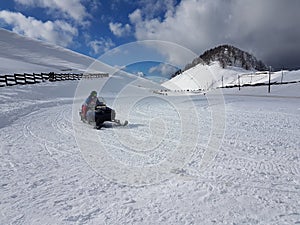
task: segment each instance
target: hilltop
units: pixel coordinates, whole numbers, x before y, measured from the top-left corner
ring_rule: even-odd
[[[254,56],[249,53],[238,48],[230,45],[221,45],[219,46],[206,51],[201,55],[190,63],[185,66],[184,70],[187,70],[195,66],[200,63],[204,65],[208,65],[215,61],[219,62],[219,63],[222,68],[226,68],[229,66],[239,67],[244,69],[247,70],[254,70],[261,71],[266,70],[269,68],[260,60],[259,60]]]

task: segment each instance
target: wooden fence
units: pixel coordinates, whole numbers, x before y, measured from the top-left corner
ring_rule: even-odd
[[[88,79],[99,78],[109,77],[109,74],[107,73],[87,73],[83,75],[82,78]]]
[[[16,73],[12,75],[0,75],[0,87],[18,85],[22,85],[33,84],[48,81],[52,82],[70,80],[79,80],[83,78],[85,79],[100,78],[107,77],[110,75],[106,73],[83,74],[66,73],[62,73],[58,74],[58,73],[51,72],[49,73],[44,73],[36,74],[38,73],[28,74],[30,73],[18,74]]]

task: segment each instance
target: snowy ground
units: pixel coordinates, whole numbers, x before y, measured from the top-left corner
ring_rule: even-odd
[[[217,94],[186,96],[165,96],[153,95],[150,90],[136,86],[129,87],[132,92],[123,92],[115,106],[120,116],[120,109],[127,107],[129,113],[121,119],[128,119],[130,123],[127,127],[113,127],[109,125],[100,131],[80,122],[75,112],[73,102],[78,83],[74,80],[54,83],[46,83],[28,86],[3,87],[0,91],[0,166],[0,224],[300,224],[300,104],[299,83],[272,87],[272,93],[268,96],[266,87],[243,88],[240,92],[236,89],[224,90],[226,126],[223,141],[214,161],[204,169],[201,160],[205,153],[210,139],[213,110],[207,95],[213,99]],[[153,177],[147,169],[167,159],[176,152],[177,147],[183,146],[189,156],[187,165],[180,169],[182,162],[178,161],[178,170],[174,165],[162,168],[171,170]],[[145,171],[146,177],[129,177],[130,173],[137,175],[139,171]],[[113,103],[114,96],[108,93],[106,95],[109,105]],[[132,93],[140,93],[141,99],[137,99],[132,103],[133,97]],[[115,168],[113,162],[119,163],[120,168]],[[107,155],[111,155],[110,161],[105,161]],[[133,185],[135,178],[137,185]]]

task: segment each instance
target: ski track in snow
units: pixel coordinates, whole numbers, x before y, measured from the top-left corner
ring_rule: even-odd
[[[1,178],[0,183],[0,224],[296,224],[300,223],[300,129],[299,113],[290,113],[277,110],[284,100],[270,103],[266,100],[258,103],[261,109],[240,107],[242,102],[248,99],[235,96],[230,96],[226,105],[226,128],[223,143],[212,165],[202,173],[199,172],[201,159],[209,136],[210,114],[206,101],[194,101],[198,108],[199,128],[203,134],[189,163],[183,168],[177,171],[173,171],[175,176],[164,182],[147,186],[133,187],[112,182],[94,171],[84,159],[76,143],[72,121],[72,105],[66,102],[62,104],[41,109],[21,117],[10,125],[1,128],[0,145]],[[180,120],[172,108],[162,102],[148,100],[134,106],[130,119],[130,124],[126,127],[108,127],[98,131],[86,124],[81,124],[83,138],[89,139],[88,132],[97,132],[108,151],[113,151],[121,157],[127,155],[121,152],[126,150],[126,146],[116,140],[115,128],[129,133],[141,140],[146,140],[150,134],[150,123],[158,133],[151,134],[153,139],[157,139],[161,144],[159,123],[151,122],[153,118],[163,116],[169,129],[163,142],[170,149],[164,149],[154,155],[160,159],[165,155],[164,151],[171,151],[178,143],[176,137],[180,132]],[[289,107],[297,107],[298,100],[291,100]],[[272,110],[264,110],[264,105],[271,104]],[[166,109],[161,113],[162,108]]]

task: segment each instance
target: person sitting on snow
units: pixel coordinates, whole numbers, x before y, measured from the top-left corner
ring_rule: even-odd
[[[102,126],[103,128],[103,124],[106,120],[107,121],[115,122],[116,124],[126,126],[128,123],[128,121],[124,121],[124,123],[121,123],[120,120],[116,119],[116,115],[115,110],[111,109],[110,107],[106,106],[105,100],[101,97],[97,98],[97,93],[96,91],[92,91],[82,106],[82,109],[80,115],[81,115],[81,119],[83,122],[87,122],[91,125],[91,122],[95,122],[96,126],[94,127],[97,129],[101,129]]]
[[[96,106],[99,105],[100,105],[100,103],[97,97],[97,93],[96,91],[92,91],[82,106],[82,119],[86,120],[90,122],[90,121],[94,121],[95,117],[94,112]]]

